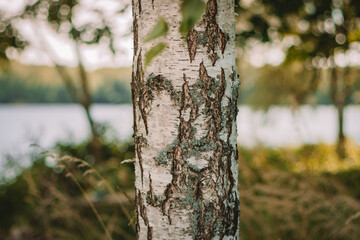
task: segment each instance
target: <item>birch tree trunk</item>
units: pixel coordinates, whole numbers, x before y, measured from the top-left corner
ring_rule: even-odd
[[[236,115],[237,117],[238,80],[235,67],[235,21],[233,0],[207,0],[205,14],[185,38],[180,34],[179,29],[182,18],[180,7],[182,0],[133,0],[134,57],[132,85],[134,120],[134,137],[136,156],[135,170],[136,174],[136,187],[137,239],[239,239],[239,216],[240,206],[238,194],[237,136]],[[167,35],[150,42],[143,41],[160,17],[164,18],[170,28]],[[157,56],[145,67],[144,61],[146,53],[159,42],[167,43],[167,48]]]

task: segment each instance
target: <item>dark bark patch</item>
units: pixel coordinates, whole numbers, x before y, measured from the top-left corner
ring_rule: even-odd
[[[217,94],[216,96],[218,100],[221,100],[223,98],[225,91],[226,78],[224,69],[222,67],[221,69],[221,73],[219,81],[219,85],[217,89]]]
[[[225,93],[226,82],[225,77],[225,73],[223,68],[221,68],[221,73],[218,85],[216,89],[216,93],[215,100],[216,98],[215,105],[215,110],[214,108],[215,115],[217,119],[217,129],[220,130],[221,130],[222,118],[222,111],[221,102]]]
[[[139,218],[139,214],[140,215],[144,222],[144,223],[147,227],[147,240],[152,240],[153,233],[153,229],[149,224],[149,220],[147,214],[147,210],[146,206],[145,206],[142,198],[141,193],[139,190],[138,193],[136,197],[137,205],[138,206],[137,211],[137,218]]]
[[[132,74],[132,83],[131,81],[132,89],[132,99],[133,107],[134,127],[133,125],[134,131],[134,136],[135,150],[139,163],[141,177],[141,181],[143,184],[143,169],[142,147],[144,143],[143,137],[137,135],[138,131],[137,126],[137,106],[139,107],[140,113],[145,125],[145,129],[147,129],[147,119],[144,105],[144,101],[141,96],[143,91],[142,69],[141,54],[141,50],[137,58],[134,55],[134,59],[136,59],[136,64],[134,67]]]
[[[193,28],[192,27],[189,31],[187,38],[188,49],[190,60],[191,63],[195,58],[197,45],[197,31]]]
[[[207,71],[205,67],[203,62],[200,63],[199,73],[200,79],[202,82],[204,86],[206,91],[210,89],[214,84],[215,83],[213,78],[210,77],[207,73]]]
[[[134,139],[135,149],[136,153],[139,163],[140,170],[140,174],[142,185],[143,183],[143,164],[142,151],[142,147],[144,143],[145,139],[141,136],[136,136],[135,134]]]
[[[154,191],[152,186],[152,182],[151,175],[149,172],[149,186],[150,192],[149,190],[150,198],[150,203],[153,204],[154,204],[155,201],[154,196]]]
[[[216,21],[217,9],[217,1],[215,0],[209,0],[207,4],[206,11],[205,11],[206,31],[207,38],[208,52],[216,53],[215,52],[215,47],[217,43],[218,33],[219,29],[218,25]],[[212,59],[216,59],[213,56]]]
[[[217,23],[216,17],[218,12],[217,0],[208,0],[203,20],[205,24],[205,32],[201,33],[201,37],[197,38],[197,43],[201,44],[207,47],[208,56],[212,62],[212,66],[215,66],[216,62],[219,58],[218,54],[216,52],[216,46],[218,46],[222,54],[224,54],[226,47],[226,45],[229,39],[228,35],[222,31]]]
[[[239,223],[240,207],[240,203],[235,197],[235,200],[233,201],[235,205],[234,210],[233,209],[234,215],[232,221],[232,233],[230,233],[234,236],[235,236],[237,231],[239,227]]]
[[[192,135],[191,134],[192,131],[191,124],[196,118],[198,114],[198,108],[194,103],[194,102],[190,93],[189,83],[188,82],[185,74],[183,74],[184,83],[182,86],[182,95],[181,100],[182,104],[180,110],[180,125],[179,138],[180,142],[184,142],[187,141],[190,148],[190,143]],[[183,116],[186,109],[190,109],[190,114],[189,121],[185,121]]]
[[[140,226],[139,222],[140,214],[139,206],[140,205],[136,204],[136,233],[138,233],[140,232]],[[138,203],[138,194],[135,194],[135,202]],[[138,238],[139,237],[138,234],[136,234],[137,236],[136,236],[138,240]]]
[[[137,63],[136,78],[135,77],[136,82],[136,86],[138,89],[138,94],[137,98],[139,99],[139,103],[138,104],[141,115],[142,118],[144,123],[146,134],[148,134],[147,114],[148,103],[152,96],[149,92],[145,87],[143,77],[141,49],[138,55]]]
[[[141,0],[138,0],[139,16],[140,14],[141,16],[142,11],[142,7]]]
[[[229,36],[227,34],[223,33],[223,32],[219,27],[219,37],[220,37],[219,39],[220,47],[222,54],[224,54],[227,42],[229,40]]]
[[[148,78],[146,85],[146,87],[148,91],[158,95],[163,91],[164,91],[169,94],[170,97],[175,105],[179,105],[181,100],[180,97],[180,92],[176,91],[172,84],[170,80],[166,79],[163,75],[155,75],[151,73]]]
[[[214,52],[215,53],[210,54],[209,57],[212,63],[212,66],[215,66],[216,62],[219,58],[218,54]]]
[[[139,206],[140,216],[141,216],[143,220],[145,225],[148,226],[149,224],[149,222],[147,214],[146,207],[143,202],[142,198],[141,193],[142,192],[138,191],[137,198],[137,206]]]
[[[183,162],[184,164],[183,157],[183,152],[181,147],[179,144],[174,150],[172,165],[172,185],[177,188],[179,189],[181,184],[181,178],[183,167]]]
[[[229,103],[228,105],[227,118],[226,127],[227,125],[227,141],[230,142],[230,137],[232,133],[232,119],[233,115],[231,110],[232,108],[232,101],[229,97],[228,99]]]
[[[153,228],[149,226],[148,227],[147,236],[147,240],[152,240],[153,230]]]
[[[136,104],[137,92],[135,76],[134,72],[133,70],[132,75],[131,90],[132,94],[132,98],[133,112],[133,117],[134,121],[133,126],[134,133],[137,133],[137,125],[136,121],[137,117],[136,112]]]
[[[166,189],[165,192],[165,199],[162,204],[162,209],[163,215],[168,217],[169,223],[171,226],[171,220],[170,213],[171,203],[174,199],[173,200],[174,186],[171,182],[170,184],[168,184]]]
[[[134,48],[134,56],[136,56],[138,49],[138,20],[135,13],[134,12],[133,21],[133,26]]]
[[[218,9],[217,4],[217,0],[210,0],[207,2],[206,11],[206,15],[207,21],[212,23],[216,23],[217,7]]]

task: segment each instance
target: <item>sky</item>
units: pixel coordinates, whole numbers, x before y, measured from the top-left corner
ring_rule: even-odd
[[[131,1],[113,0],[80,0],[81,7],[74,10],[76,15],[75,24],[81,25],[88,21],[92,21],[97,18],[91,10],[94,9],[102,9],[107,16],[115,34],[115,47],[118,53],[114,56],[108,47],[108,42],[103,42],[96,46],[92,46],[84,45],[80,46],[81,54],[85,67],[89,70],[93,70],[105,67],[129,67],[132,63],[132,36],[131,31],[132,21],[131,10],[130,6],[123,14],[116,14],[116,11]],[[22,37],[30,42],[29,46],[21,53],[11,49],[7,52],[10,58],[21,62],[25,64],[46,65],[51,65],[54,61],[60,65],[76,66],[77,60],[75,53],[75,45],[67,36],[58,34],[45,22],[32,22],[28,20],[17,21],[15,26],[18,28]],[[0,0],[0,9],[7,15],[17,14],[23,9],[25,0]],[[62,28],[68,28],[65,24]]]

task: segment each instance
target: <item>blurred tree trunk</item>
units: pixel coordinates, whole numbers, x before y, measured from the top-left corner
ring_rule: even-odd
[[[331,73],[331,80],[330,84],[331,98],[333,105],[336,107],[338,116],[338,129],[337,146],[337,150],[338,154],[340,157],[344,157],[345,152],[344,143],[345,139],[343,131],[343,108],[344,110],[342,98],[340,91],[339,86],[338,72],[337,67],[333,67]]]
[[[95,122],[92,116],[90,111],[92,103],[91,95],[89,85],[89,79],[85,67],[84,67],[80,50],[79,45],[78,39],[72,38],[74,42],[75,46],[75,51],[78,63],[77,66],[79,83],[77,85],[74,79],[68,72],[65,67],[61,65],[56,61],[50,48],[36,27],[35,32],[37,33],[37,37],[41,45],[43,50],[45,51],[55,67],[55,69],[59,75],[65,86],[72,100],[83,108],[85,112],[87,121],[88,121],[91,133],[91,137],[89,145],[90,149],[90,153],[94,156],[95,159],[99,161],[103,160],[102,146],[101,137]]]
[[[338,127],[337,152],[340,158],[346,157],[345,139],[344,128],[344,109],[351,94],[353,84],[351,70],[349,66],[342,70],[341,70],[336,67],[333,67],[331,73],[331,81],[330,86],[331,98],[334,105],[337,109]]]
[[[235,68],[235,25],[234,0],[208,0],[206,6],[206,10],[201,20],[185,37],[180,34],[179,29],[181,18],[181,0],[133,0],[134,57],[132,87],[134,113],[134,137],[136,157],[135,169],[136,173],[136,185],[137,239],[239,239],[239,201],[237,183],[238,174],[237,155],[237,128],[236,124],[238,89],[239,84]],[[145,41],[146,36],[156,24],[160,16],[166,20],[169,30],[166,36],[149,42]],[[161,42],[167,44],[167,48],[146,66],[145,62],[150,49]]]
[[[95,159],[99,161],[103,160],[102,148],[102,144],[96,123],[93,119],[90,111],[92,103],[90,91],[89,86],[89,80],[85,69],[81,60],[80,52],[76,44],[76,51],[78,58],[78,64],[79,82],[80,90],[75,86],[73,78],[69,75],[65,68],[53,61],[55,68],[63,82],[71,97],[74,102],[79,104],[84,109],[86,116],[87,121],[88,121],[91,133],[91,137],[89,145],[90,149],[90,153],[94,156]]]
[[[103,160],[102,144],[100,137],[101,137],[95,122],[91,114],[90,110],[92,102],[89,85],[89,81],[87,73],[83,64],[82,59],[81,53],[79,47],[78,39],[74,39],[75,44],[76,48],[76,53],[78,60],[78,66],[80,82],[81,89],[82,93],[79,102],[84,109],[86,113],[87,119],[90,126],[91,131],[90,152],[95,158],[95,159],[99,161]]]

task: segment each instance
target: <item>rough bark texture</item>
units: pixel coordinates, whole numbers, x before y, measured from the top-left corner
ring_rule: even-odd
[[[184,38],[179,31],[181,16],[180,9],[181,1],[153,0],[133,0],[134,57],[132,87],[134,111],[134,137],[136,152],[136,170],[137,239],[239,239],[239,216],[240,206],[237,185],[238,168],[237,164],[236,125],[238,89],[239,83],[235,68],[235,29],[234,0],[209,0],[202,20]],[[164,17],[170,27],[167,36],[148,42],[143,41],[160,17]],[[166,42],[169,46],[146,67],[143,62],[146,52],[160,42]]]

